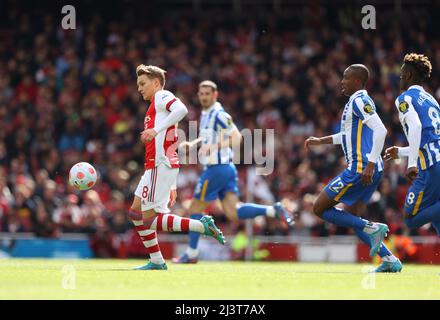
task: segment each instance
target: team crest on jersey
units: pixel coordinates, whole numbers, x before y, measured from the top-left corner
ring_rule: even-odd
[[[405,114],[409,109],[408,103],[404,101],[400,103],[399,106],[399,111]]]
[[[373,114],[374,110],[372,106],[369,104],[365,104],[363,108],[366,113],[369,114]]]

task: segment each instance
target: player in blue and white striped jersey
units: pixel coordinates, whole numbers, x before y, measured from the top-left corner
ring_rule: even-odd
[[[408,157],[408,168],[405,175],[412,184],[408,191],[405,202],[405,222],[409,228],[418,228],[430,222],[440,237],[440,108],[438,103],[432,95],[425,91],[422,85],[430,76],[432,69],[431,63],[427,57],[421,54],[412,53],[405,55],[401,73],[400,87],[403,92],[396,98],[395,105],[399,112],[399,118],[410,146],[402,148],[394,146],[386,150],[385,156],[386,160],[396,159],[402,157]]]
[[[241,141],[241,134],[233,122],[231,117],[217,100],[218,94],[217,85],[213,82],[208,80],[200,83],[198,94],[199,101],[203,109],[200,122],[199,138],[193,141],[184,143],[181,145],[191,148],[201,143],[199,154],[200,163],[204,165],[204,170],[197,183],[189,210],[192,219],[200,219],[204,210],[213,201],[220,199],[223,210],[227,217],[232,220],[241,219],[252,219],[258,216],[266,216],[281,219],[288,227],[294,224],[291,214],[285,210],[281,203],[276,203],[272,206],[265,206],[252,203],[239,203],[239,192],[237,184],[238,178],[236,167],[232,161],[232,155],[231,143],[239,145]],[[196,263],[198,255],[197,247],[199,236],[196,232],[189,232],[189,246],[183,255],[172,260],[176,263]]]
[[[376,112],[375,104],[366,91],[365,86],[369,76],[369,71],[364,65],[356,64],[350,66],[345,70],[341,84],[343,94],[350,97],[343,111],[340,132],[334,135],[320,138],[310,137],[305,142],[305,147],[323,144],[338,144],[342,145],[348,167],[327,185],[321,192],[314,204],[313,210],[316,215],[327,221],[343,227],[353,228],[359,238],[371,248],[370,253],[372,257],[378,253],[382,260],[382,264],[375,272],[396,272],[401,270],[402,266],[400,262],[386,247],[382,242],[388,230],[388,226],[384,224],[371,222],[359,217],[365,211],[366,205],[379,184],[383,169],[383,162],[380,155],[383,147],[387,131]],[[339,203],[344,203],[344,210],[334,207]]]

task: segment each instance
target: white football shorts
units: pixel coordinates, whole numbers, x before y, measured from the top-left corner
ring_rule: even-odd
[[[155,168],[146,170],[139,183],[136,189],[135,196],[141,198],[141,210],[144,211],[152,209],[159,213],[170,213],[168,206],[170,195],[171,186],[175,186],[179,170],[178,168],[170,168],[162,163]]]

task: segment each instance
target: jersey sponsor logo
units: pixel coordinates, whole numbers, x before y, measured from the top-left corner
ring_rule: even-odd
[[[373,114],[374,112],[374,111],[373,107],[369,104],[365,104],[363,108],[364,111],[368,114]]]
[[[399,111],[405,114],[409,109],[409,106],[407,102],[404,101],[400,103],[399,106]]]

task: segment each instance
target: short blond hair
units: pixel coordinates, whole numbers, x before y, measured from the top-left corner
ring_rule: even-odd
[[[219,90],[218,89],[216,83],[212,82],[214,81],[209,80],[205,80],[203,81],[199,84],[199,88],[204,87],[209,87],[213,89],[215,91]]]
[[[151,79],[155,79],[154,78],[158,79],[162,87],[164,87],[166,79],[165,78],[166,71],[156,66],[151,65],[147,65],[141,64],[136,69],[136,73],[138,77],[145,74],[145,75]]]

